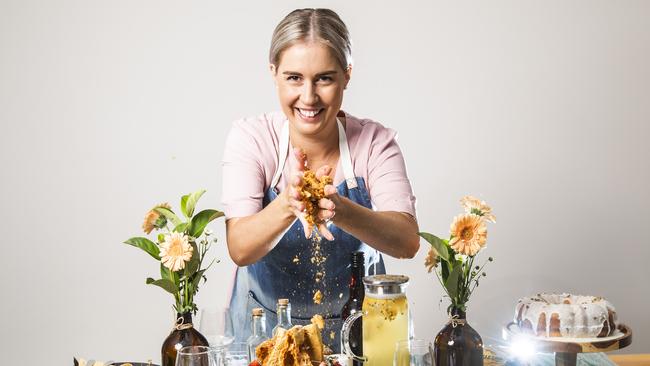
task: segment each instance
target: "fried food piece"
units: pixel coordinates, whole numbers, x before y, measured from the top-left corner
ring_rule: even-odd
[[[256,356],[258,361],[265,366],[295,366],[312,365],[312,361],[319,362],[323,360],[323,347],[321,333],[324,322],[321,316],[317,315],[312,318],[312,324],[304,326],[297,325],[288,330],[280,329],[275,337],[264,342],[256,348]]]
[[[307,325],[302,328],[305,330],[305,345],[304,350],[308,353],[311,360],[319,361],[323,360],[323,352],[324,352],[322,339],[321,334],[322,326],[313,320],[315,319],[312,317],[312,324]],[[320,318],[320,322],[323,322],[323,318],[318,315]]]
[[[303,174],[303,183],[300,189],[301,201],[305,204],[306,218],[307,222],[311,225],[315,225],[319,220],[317,215],[319,208],[318,204],[319,200],[325,197],[324,190],[325,186],[332,183],[333,181],[331,177],[326,175],[319,178],[317,178],[315,173],[310,170],[306,170]]]
[[[313,298],[313,302],[316,304],[321,304],[323,296],[321,291],[319,290],[317,290],[314,294]]]
[[[262,364],[266,364],[274,347],[275,343],[275,338],[273,338],[265,341],[258,345],[255,351],[257,360]]]

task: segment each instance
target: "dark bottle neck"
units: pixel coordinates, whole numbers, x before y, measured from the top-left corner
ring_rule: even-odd
[[[461,319],[465,320],[466,318],[466,312],[458,308],[454,307],[452,307],[449,312],[450,317],[457,319]]]
[[[355,293],[358,293],[359,291],[363,292],[363,282],[362,280],[365,274],[365,269],[363,265],[357,266],[356,267],[353,263],[351,271],[351,275],[349,285],[350,294],[351,296]]]
[[[363,285],[362,280],[365,274],[365,261],[363,252],[353,252],[350,257],[351,263],[351,276],[349,285],[350,293],[351,297],[356,293],[360,291],[363,292]]]
[[[177,313],[176,318],[177,321],[176,324],[180,324],[182,322],[178,319],[183,319],[182,324],[192,324],[192,313],[190,312],[185,312],[187,313],[182,313],[184,314]]]

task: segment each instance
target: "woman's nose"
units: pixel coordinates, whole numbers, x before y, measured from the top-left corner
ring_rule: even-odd
[[[302,89],[301,96],[300,95],[301,102],[307,105],[313,105],[317,103],[318,101],[318,95],[316,87],[313,84],[309,83],[305,83]]]

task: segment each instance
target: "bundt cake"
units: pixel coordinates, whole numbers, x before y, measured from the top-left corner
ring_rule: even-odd
[[[514,321],[522,332],[535,335],[539,337],[556,337],[587,338],[606,337],[613,334],[617,326],[617,316],[614,307],[606,300],[600,297],[571,295],[572,294],[536,294],[538,295],[520,299],[516,307]]]

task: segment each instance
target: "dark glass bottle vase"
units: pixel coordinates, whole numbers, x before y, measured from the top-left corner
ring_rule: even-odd
[[[438,334],[435,339],[434,352],[435,366],[483,366],[483,343],[479,334],[467,323],[465,312],[459,309],[452,308],[450,315],[452,318]]]
[[[190,312],[182,314],[177,314],[177,321],[175,327],[163,343],[161,351],[162,353],[162,366],[175,366],[177,351],[186,346],[209,346],[207,339],[202,334],[196,330],[192,324],[192,316]]]

